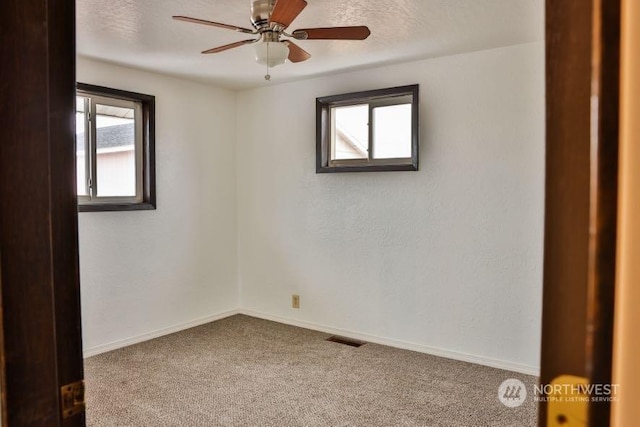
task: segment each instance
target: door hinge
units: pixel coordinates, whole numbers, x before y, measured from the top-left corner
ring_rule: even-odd
[[[65,419],[85,411],[85,390],[84,381],[80,380],[63,386],[61,388],[61,402],[62,418]]]
[[[586,378],[568,375],[563,375],[556,378],[551,382],[550,393],[548,394],[547,427],[563,427],[567,425],[579,427],[586,427],[588,420],[588,409],[590,398],[587,393],[588,387],[588,381]]]

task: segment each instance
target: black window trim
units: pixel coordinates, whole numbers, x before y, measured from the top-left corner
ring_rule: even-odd
[[[419,84],[411,85],[321,97],[316,99],[316,173],[394,171],[419,171]],[[389,98],[397,97],[409,94],[412,98],[412,150],[411,163],[407,163],[407,159],[354,159],[346,161],[330,161],[331,143],[331,108],[352,105],[386,103]]]
[[[149,210],[156,210],[155,144],[155,96],[101,86],[77,82],[76,90],[102,96],[122,99],[142,103],[142,176],[143,180],[142,191],[142,201],[135,203],[88,203],[78,204],[79,212],[120,211]]]

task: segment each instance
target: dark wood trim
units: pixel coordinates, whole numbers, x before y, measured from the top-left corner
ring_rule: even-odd
[[[139,203],[105,203],[83,204],[78,204],[78,211],[83,212],[124,211],[149,210],[157,209],[156,198],[155,135],[155,96],[101,86],[77,82],[76,87],[78,90],[97,95],[137,102],[142,103],[143,125],[143,200]]]
[[[546,0],[546,86],[547,102],[546,181],[543,308],[541,364],[541,384],[547,384],[560,375],[567,374],[585,377],[589,383],[611,383],[611,365],[614,298],[617,197],[619,32],[620,18],[619,0],[604,3],[600,0]],[[608,426],[610,406],[608,402],[589,403],[590,425]],[[539,425],[547,426],[547,402],[541,402],[539,408]]]
[[[75,183],[74,123],[75,83],[75,2],[71,0],[3,0],[0,4],[0,57],[3,69],[3,77],[0,83],[0,126],[2,133],[0,147],[0,236],[2,273],[2,321],[6,370],[6,415],[9,426],[84,426],[84,413],[62,420],[59,395],[61,386],[83,378],[82,348],[80,326],[79,280]]]
[[[324,148],[326,144],[325,141],[329,141],[330,135],[329,130],[323,124],[328,122],[330,120],[330,116],[328,108],[324,108],[324,106],[319,99],[316,99],[316,173],[321,173],[329,161],[329,152]]]
[[[591,1],[571,0],[558,3],[551,0],[546,1],[546,163],[543,311],[542,324],[541,384],[548,384],[559,375],[566,374],[586,377],[586,357],[585,353],[587,308],[586,290],[588,263],[590,163],[590,142],[589,125],[590,121],[591,47]],[[540,422],[546,424],[546,402],[540,402]],[[571,313],[573,321],[564,321],[562,315],[564,311]]]
[[[129,211],[156,210],[156,206],[150,203],[146,203],[132,203],[128,204],[124,203],[120,204],[116,203],[106,203],[84,204],[78,204],[78,212],[106,212]]]
[[[137,102],[142,102],[155,103],[155,96],[129,91],[102,86],[78,82],[76,84],[77,91],[78,90],[91,93],[102,96],[111,97]]]
[[[609,384],[612,380],[612,368],[617,232],[619,131],[620,107],[620,41],[621,7],[620,0],[595,0],[593,14],[592,82],[591,86],[592,118],[596,120],[597,132],[592,133],[591,150],[591,199],[589,265],[589,278],[587,322],[588,339],[586,351],[587,373],[592,383]],[[609,425],[611,407],[607,401],[589,405],[589,424],[595,426]]]
[[[6,385],[5,374],[6,370],[5,355],[5,351],[4,332],[2,308],[3,304],[2,299],[2,292],[0,291],[0,426],[7,427],[7,418],[6,416],[7,412]],[[0,290],[2,289],[2,267],[1,263],[2,257],[2,251],[0,246]]]
[[[387,88],[321,97],[316,99],[316,173],[357,172],[415,171],[419,171],[419,84]],[[405,95],[410,95],[412,99],[412,155],[410,163],[400,164],[368,164],[330,165],[331,135],[330,111],[332,107],[363,104],[386,98]]]
[[[392,96],[411,95],[415,95],[419,89],[418,83],[413,85],[409,85],[363,91],[319,97],[316,99],[323,103],[330,103],[334,106],[357,104],[374,100],[380,98],[384,98]]]
[[[76,202],[75,151],[75,38],[75,1],[48,1],[48,17],[49,23],[48,46],[52,48],[49,69],[50,76],[49,86],[49,135],[50,155],[49,159],[50,181],[51,255],[53,282],[55,336],[57,351],[57,368],[58,394],[62,386],[83,379],[83,352],[81,334],[80,282],[78,236],[78,223]],[[84,425],[84,413],[70,419],[61,421],[61,425]],[[69,24],[70,17],[74,22]]]
[[[322,167],[315,172],[319,173],[330,173],[353,172],[379,172],[402,171],[418,171],[417,167],[412,164],[408,164],[404,165],[374,165],[352,166],[332,166]]]

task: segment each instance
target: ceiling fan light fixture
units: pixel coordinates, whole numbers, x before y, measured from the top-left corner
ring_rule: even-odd
[[[254,45],[256,62],[260,64],[266,65],[269,67],[274,67],[285,62],[289,55],[289,48],[285,43],[279,42],[261,42]]]

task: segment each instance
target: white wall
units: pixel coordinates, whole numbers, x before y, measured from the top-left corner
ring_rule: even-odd
[[[78,81],[156,95],[156,139],[158,211],[79,213],[84,347],[88,355],[219,316],[239,309],[247,313],[425,351],[535,373],[539,365],[544,179],[544,45],[535,43],[341,74],[236,93],[205,85],[80,58],[78,62]],[[315,174],[315,97],[415,83],[421,84],[421,155],[419,172]],[[289,308],[292,293],[301,294],[301,310]]]
[[[385,342],[393,342],[413,348],[535,373],[539,365],[544,185],[544,45],[540,42],[355,72],[240,92],[237,103],[238,179],[238,233],[241,306],[250,313],[314,327],[340,329]],[[315,97],[415,83],[420,83],[420,172],[315,174]],[[301,310],[290,309],[293,292],[301,295]]]
[[[156,99],[156,125],[157,211],[79,213],[79,227],[83,332],[85,353],[90,354],[126,343],[129,338],[153,335],[165,329],[194,322],[238,307],[236,251],[235,126],[235,93],[173,78],[79,58],[77,69],[77,81],[155,95]]]

